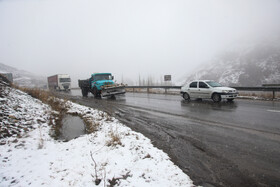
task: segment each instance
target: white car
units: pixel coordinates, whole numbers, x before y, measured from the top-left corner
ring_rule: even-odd
[[[216,82],[209,80],[196,80],[182,87],[181,90],[182,97],[186,100],[190,100],[190,98],[208,99],[212,99],[215,102],[219,102],[223,99],[227,99],[229,101],[233,101],[238,95],[238,93],[236,89],[228,87],[224,87],[220,84]]]

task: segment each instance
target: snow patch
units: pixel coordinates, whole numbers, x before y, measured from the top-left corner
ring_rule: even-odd
[[[96,186],[98,181],[99,186],[111,185],[127,186],[194,186],[189,177],[171,162],[167,154],[153,146],[150,140],[141,134],[133,131],[122,124],[115,118],[108,116],[103,112],[67,101],[66,104],[68,110],[67,113],[73,113],[78,114],[100,124],[98,131],[80,137],[67,142],[56,141],[49,136],[50,127],[47,123],[50,113],[50,108],[39,101],[20,91],[12,89],[10,94],[5,101],[8,107],[4,109],[8,115],[12,115],[18,120],[17,123],[24,125],[26,121],[32,122],[33,129],[27,133],[22,131],[23,138],[13,137],[1,138],[0,155],[0,160],[1,164],[0,171],[0,186]],[[120,136],[121,145],[109,146],[105,143],[110,140],[110,133],[112,131]],[[12,125],[8,118],[5,123]],[[5,125],[1,123],[1,128]]]

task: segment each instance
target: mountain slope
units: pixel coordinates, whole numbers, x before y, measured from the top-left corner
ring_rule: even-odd
[[[257,45],[253,45],[244,47],[240,49],[226,52],[212,60],[210,63],[206,64],[197,71],[191,75],[186,77],[186,83],[194,79],[209,79],[217,81],[224,85],[239,86],[259,86],[265,83],[280,83],[280,46],[278,42],[272,43],[267,43]]]
[[[0,73],[12,73],[13,75],[13,82],[20,86],[25,87],[43,87],[47,85],[46,77],[40,76],[34,74],[23,70],[19,70],[13,67],[0,63]]]

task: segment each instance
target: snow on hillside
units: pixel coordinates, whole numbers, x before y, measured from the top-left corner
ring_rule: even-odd
[[[266,83],[280,83],[280,47],[279,42],[264,42],[257,45],[244,45],[243,47],[225,52],[211,61],[211,62],[206,64],[194,73],[190,75],[185,78],[185,83],[195,79],[210,79],[215,80],[225,85],[236,86],[260,86]]]
[[[18,90],[7,88],[5,94],[2,94],[0,101],[4,116],[1,116],[1,135],[3,131],[8,132],[7,136],[1,136],[0,141],[0,186],[91,186],[107,186],[111,185],[124,186],[194,186],[189,177],[170,161],[168,155],[153,146],[150,140],[139,133],[134,132],[129,128],[120,123],[117,119],[110,117],[105,118],[105,113],[91,108],[86,107],[70,102],[66,102],[68,113],[80,114],[84,118],[100,125],[98,131],[77,138],[66,142],[54,140],[50,135],[50,128],[49,124],[51,108],[40,101]],[[112,132],[116,133],[120,136],[121,144],[113,146],[106,145]]]
[[[20,86],[25,87],[43,87],[47,85],[47,78],[33,74],[29,72],[21,70],[19,70],[13,67],[0,63],[0,73],[12,73],[13,75],[13,81]]]

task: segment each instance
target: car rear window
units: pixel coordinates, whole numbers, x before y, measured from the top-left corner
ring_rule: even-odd
[[[190,88],[197,88],[197,82],[193,82],[190,84]]]

